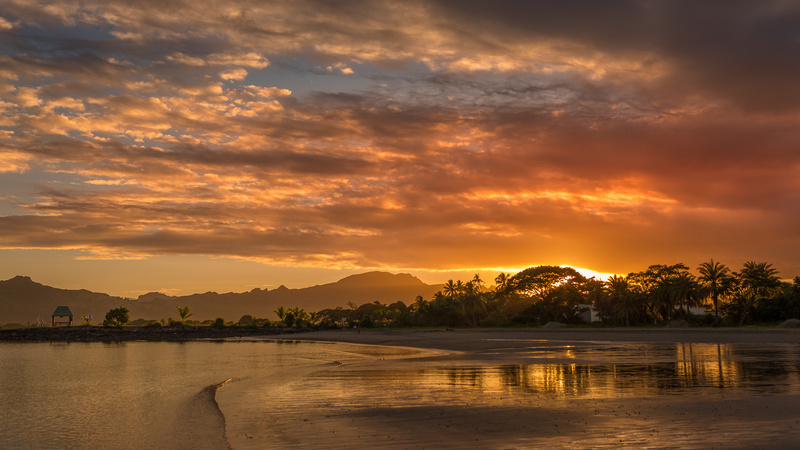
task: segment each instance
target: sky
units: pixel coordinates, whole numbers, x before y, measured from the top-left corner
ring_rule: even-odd
[[[800,3],[790,1],[478,1],[464,0],[344,1],[0,0],[0,280],[23,274],[45,284],[132,296],[155,290],[175,294],[321,284],[370,270],[411,273],[430,284],[480,273],[485,280],[536,265],[567,265],[603,274],[643,271],[648,265],[683,263],[693,268],[712,258],[738,270],[745,261],[769,262],[788,280],[800,273]]]

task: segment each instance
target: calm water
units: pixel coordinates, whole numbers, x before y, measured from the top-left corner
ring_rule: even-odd
[[[583,348],[527,345],[512,351],[521,364],[488,365],[466,357],[445,361],[430,360],[393,362],[380,360],[420,355],[413,350],[326,343],[231,342],[143,343],[113,344],[0,344],[0,448],[157,448],[190,447],[222,448],[237,440],[224,438],[243,434],[241,423],[257,420],[266,409],[320,405],[332,409],[376,405],[399,407],[426,406],[433,402],[462,404],[466,401],[514,406],[540,399],[654,397],[686,394],[712,396],[740,393],[748,395],[797,394],[800,390],[800,347],[789,345],[704,344],[599,344]],[[221,413],[207,388],[230,380],[219,392]]]
[[[612,344],[602,343],[581,348],[544,346],[516,349],[505,355],[526,361],[522,364],[505,365],[479,364],[467,357],[446,365],[425,362],[383,370],[380,365],[357,364],[346,370],[316,372],[303,381],[304,390],[323,393],[344,407],[360,404],[389,403],[396,406],[425,406],[431,398],[456,404],[469,398],[471,403],[504,404],[525,403],[532,399],[603,399],[608,398],[678,396],[690,393],[694,396],[800,394],[800,347],[792,344],[714,344],[702,343],[656,344],[652,343]],[[368,380],[371,389],[359,390],[352,388],[354,380]],[[300,398],[290,398],[285,402],[300,402]],[[302,395],[303,389],[296,389],[294,395]]]
[[[296,345],[267,342],[226,342],[154,343],[135,342],[114,344],[91,343],[49,344],[36,343],[16,344],[0,343],[0,448],[168,448],[185,447],[189,441],[192,447],[216,447],[213,434],[225,430],[214,430],[216,407],[199,394],[207,387],[232,379],[234,383],[240,380],[268,378],[296,367],[325,364],[335,360],[343,362],[375,357],[376,349],[371,347],[319,343]]]

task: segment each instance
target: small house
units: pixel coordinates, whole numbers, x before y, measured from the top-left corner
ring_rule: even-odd
[[[61,326],[72,326],[73,322],[73,314],[68,306],[58,306],[55,310],[52,315],[52,327]]]
[[[594,306],[595,305],[588,304],[578,304],[577,306],[581,311],[579,316],[584,322],[589,323],[594,323],[602,321],[597,311]]]

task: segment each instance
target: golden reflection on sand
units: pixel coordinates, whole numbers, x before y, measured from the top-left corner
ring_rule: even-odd
[[[493,340],[491,346],[473,345],[473,350],[438,355],[402,356],[398,359],[361,359],[308,372],[258,392],[248,391],[247,396],[268,407],[259,409],[248,423],[227,431],[234,448],[343,448],[361,444],[382,448],[461,448],[477,446],[481,448],[661,448],[666,445],[678,448],[751,447],[767,440],[778,447],[800,440],[800,383],[798,376],[800,355],[795,344],[719,343],[665,343],[585,341],[575,346],[556,341]],[[758,421],[757,431],[749,426]]]
[[[477,388],[486,393],[499,393],[512,390],[556,396],[576,396],[594,398],[608,398],[645,395],[655,395],[692,388],[730,388],[759,387],[767,381],[787,386],[797,385],[798,379],[797,372],[791,365],[752,360],[736,352],[730,344],[689,343],[676,343],[672,350],[653,351],[655,362],[586,363],[572,350],[564,351],[559,360],[570,359],[580,361],[572,363],[541,363],[518,365],[492,365],[473,367],[449,367],[423,371],[415,383],[433,389],[437,386],[449,386],[463,388]],[[790,351],[781,356],[789,361],[794,360]]]
[[[728,387],[739,386],[741,382],[740,369],[732,359],[730,345],[720,344],[690,344],[678,343],[677,351],[676,375],[683,379],[686,384],[694,384],[701,383],[716,387]]]

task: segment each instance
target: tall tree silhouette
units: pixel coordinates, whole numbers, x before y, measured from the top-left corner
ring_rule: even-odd
[[[670,285],[671,295],[675,303],[684,305],[687,319],[689,315],[689,306],[697,306],[699,297],[699,286],[694,277],[689,272],[681,271],[672,278]]]
[[[455,282],[451,279],[445,283],[443,290],[445,295],[449,297],[455,297],[458,293],[458,288]],[[460,279],[459,282],[460,284]]]
[[[610,310],[614,317],[622,322],[623,325],[629,326],[633,320],[647,315],[644,311],[644,296],[640,293],[636,291],[629,281],[628,277],[612,275],[605,284],[609,302],[611,303]]]
[[[683,290],[675,288],[677,283],[684,283],[680,279],[688,269],[686,265],[680,263],[671,265],[653,265],[649,266],[643,277],[646,280],[644,284],[649,288],[646,291],[655,319],[659,316],[667,320],[672,319],[676,303],[678,303],[682,300]]]
[[[506,288],[508,281],[510,277],[508,274],[502,272],[496,276],[494,282],[495,280],[495,288],[497,292],[502,291]]]
[[[482,286],[483,284],[484,283],[479,274],[475,274],[472,280],[470,281],[474,284],[473,285],[478,292],[482,292],[483,290]]]
[[[285,317],[288,312],[284,306],[279,306],[274,312],[281,321],[284,321]]]
[[[731,279],[730,273],[730,269],[724,264],[716,262],[712,258],[709,262],[705,262],[700,264],[697,269],[700,275],[698,279],[704,286],[708,294],[712,301],[715,313],[715,316],[719,317],[719,297],[725,293],[729,288]]]
[[[176,307],[179,313],[180,318],[182,323],[186,321],[189,317],[193,316],[194,314],[189,312],[189,306],[185,306],[183,307]]]
[[[742,326],[750,309],[756,301],[762,298],[770,298],[777,292],[781,284],[777,271],[771,264],[764,262],[757,263],[753,261],[748,261],[744,265],[741,271],[734,275],[738,278],[739,284],[738,300],[742,303],[742,310],[739,325]]]

